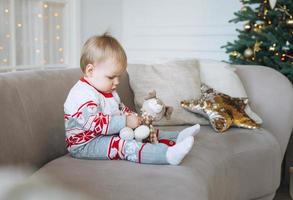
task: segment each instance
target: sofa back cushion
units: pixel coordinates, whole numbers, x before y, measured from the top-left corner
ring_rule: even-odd
[[[184,99],[197,99],[201,97],[200,84],[200,78],[198,62],[195,58],[192,60],[182,60],[174,61],[158,64],[129,64],[127,70],[129,77],[129,82],[134,94],[134,101],[137,113],[139,113],[145,98],[149,92],[155,90],[158,98],[162,100],[165,105],[173,107],[173,112],[170,119],[168,120],[164,118],[159,121],[154,122],[155,125],[170,125],[201,124],[208,124],[208,121],[204,117],[188,112],[181,107],[180,102]]]

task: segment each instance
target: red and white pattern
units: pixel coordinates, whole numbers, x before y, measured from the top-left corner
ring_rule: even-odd
[[[65,121],[70,120],[70,119],[76,121],[78,124],[76,128],[71,128],[67,126],[66,129],[66,137],[67,148],[69,148],[74,145],[79,145],[87,142],[91,140],[97,136],[102,134],[105,135],[108,133],[108,130],[110,118],[109,115],[105,115],[102,113],[97,113],[98,107],[97,109],[97,104],[92,101],[88,101],[80,106],[77,111],[73,115],[65,114],[66,116]],[[86,112],[87,118],[83,117],[85,116],[83,112]],[[77,127],[81,127],[82,128],[77,128]]]
[[[103,113],[98,113],[93,123],[93,130],[87,130],[76,134],[72,134],[73,130],[71,129],[66,129],[66,135],[70,137],[68,137],[66,138],[67,148],[71,147],[73,145],[79,145],[88,142],[99,135],[103,134],[106,135],[108,131],[109,121],[109,116],[105,115],[101,114]],[[75,131],[77,130],[79,129],[75,129]]]
[[[141,163],[141,156],[143,147],[147,144],[145,143],[144,143],[139,150],[138,157],[138,163]]]
[[[133,113],[129,108],[122,103],[120,105],[120,110],[125,114],[129,114]]]
[[[84,131],[86,132],[82,132],[78,134],[72,136],[68,138],[66,138],[66,144],[67,142],[66,148],[70,148],[73,145],[78,145],[86,142],[89,141],[95,137],[96,133],[92,131]]]
[[[168,146],[173,146],[177,143],[176,142],[168,139],[162,139],[158,140],[160,142],[158,143],[163,143],[167,145]]]
[[[85,79],[81,78],[73,87],[70,91],[66,100],[64,104],[64,109],[65,115],[64,115],[66,134],[66,140],[68,151],[72,150],[89,142],[100,135],[114,134],[110,127],[111,116],[124,113],[131,112],[129,108],[123,106],[123,110],[119,109],[120,102],[120,98],[116,90],[111,93],[104,93],[98,90],[93,86]]]
[[[109,147],[108,146],[108,151],[107,155],[110,160],[117,160],[124,159],[124,155],[122,151],[125,143],[126,142],[119,137],[115,136],[114,135],[111,139]]]
[[[64,114],[64,120],[70,120],[68,119],[72,116],[68,114]]]
[[[113,94],[111,93],[107,93],[100,91],[97,89],[91,84],[83,77],[82,78],[81,76],[80,81],[85,83],[92,87],[93,88],[99,93],[103,95],[104,97],[108,98],[112,98],[113,96]]]

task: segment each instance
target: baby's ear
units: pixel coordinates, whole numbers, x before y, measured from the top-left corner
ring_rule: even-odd
[[[92,75],[94,67],[92,64],[88,64],[87,66],[86,64],[85,71],[84,72],[86,76],[90,77]]]
[[[166,106],[166,110],[164,116],[165,114],[166,119],[170,120],[169,119],[171,118],[171,115],[173,111],[173,107],[169,106]]]
[[[154,90],[150,92],[149,92],[148,96],[144,98],[146,100],[154,98],[156,98],[156,91]]]

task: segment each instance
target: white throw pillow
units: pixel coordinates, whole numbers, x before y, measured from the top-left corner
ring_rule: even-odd
[[[167,106],[172,106],[174,109],[170,120],[163,119],[156,123],[156,125],[173,125],[194,124],[198,123],[203,124],[208,124],[208,121],[202,117],[186,111],[181,107],[180,102],[185,99],[199,98],[201,94],[200,89],[200,75],[198,65],[198,61],[194,59],[195,60],[184,60],[168,62],[163,64],[129,64],[127,69],[129,76],[130,87],[131,87],[134,93],[134,101],[137,112],[139,112],[143,102],[148,93],[155,89],[157,93],[157,97],[161,99]]]
[[[247,94],[241,81],[238,76],[235,72],[236,68],[229,64],[223,62],[205,59],[198,59],[199,63],[200,73],[201,82],[204,83],[217,91],[228,95],[232,97],[247,97]],[[255,113],[251,110],[250,106],[247,106],[245,110],[249,117],[255,121],[256,123],[260,124],[262,123],[262,119]]]

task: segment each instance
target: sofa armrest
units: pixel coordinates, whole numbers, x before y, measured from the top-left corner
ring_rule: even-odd
[[[280,145],[282,151],[282,155],[284,156],[292,130],[293,126],[293,88],[291,82],[283,75],[279,72],[271,68],[262,66],[250,65],[234,65],[237,69],[237,73],[242,81],[245,88],[248,96],[250,100],[250,104],[252,108],[263,120],[263,127],[268,130],[272,132],[278,141]]]
[[[37,169],[51,160],[60,156],[66,154],[65,143],[64,117],[63,105],[70,88],[74,85],[81,75],[79,68],[74,69],[44,70],[36,70],[6,73],[0,74],[0,89],[1,93],[0,104],[0,108],[1,112],[0,117],[0,166],[7,165],[13,165],[28,166]]]

